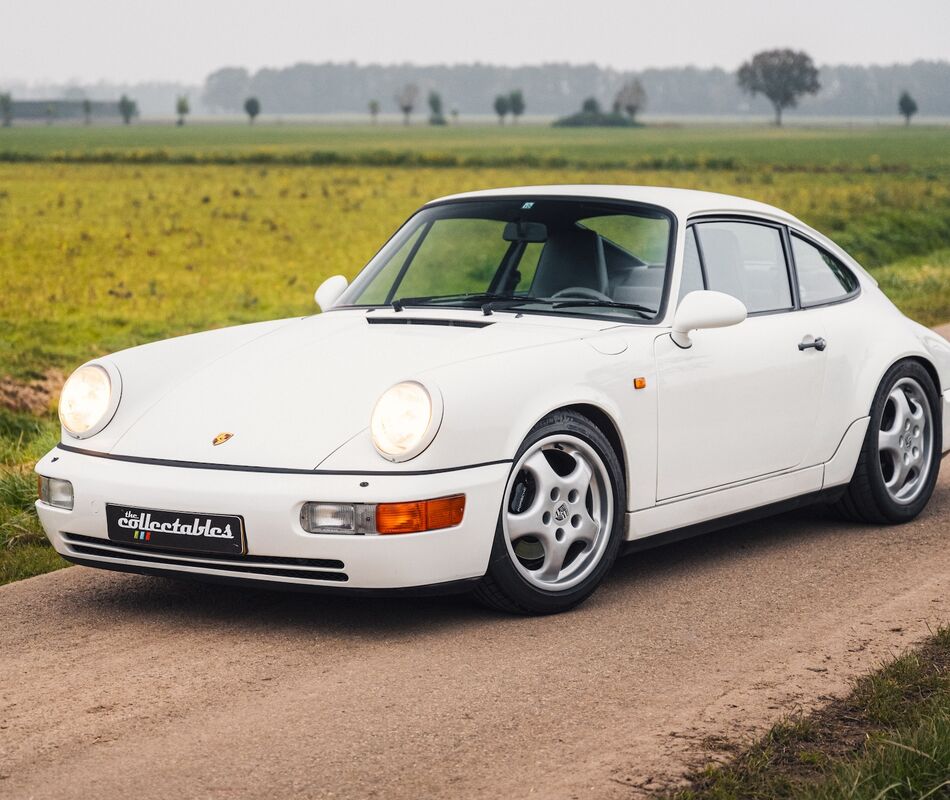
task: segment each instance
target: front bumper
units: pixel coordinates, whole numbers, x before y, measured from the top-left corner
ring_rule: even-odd
[[[40,475],[72,481],[75,505],[69,512],[37,501],[36,509],[50,542],[63,557],[84,564],[134,572],[158,573],[236,582],[276,583],[294,587],[377,590],[428,587],[479,578],[486,572],[509,464],[501,463],[424,475],[287,474],[237,471],[132,463],[54,449],[35,468]],[[108,540],[105,503],[187,512],[239,515],[245,519],[247,554],[239,557],[153,551]],[[302,503],[316,500],[342,502],[395,502],[427,499],[461,493],[467,495],[463,522],[456,527],[422,533],[381,536],[307,533],[300,527],[299,516]]]

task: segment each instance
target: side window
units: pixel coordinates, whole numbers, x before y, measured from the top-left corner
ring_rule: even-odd
[[[697,224],[695,228],[698,236],[709,289],[723,292],[739,298],[751,313],[792,309],[793,305],[788,270],[780,230],[767,225],[742,222],[723,221]]]
[[[683,267],[679,293],[680,300],[687,294],[694,291],[704,290],[704,283],[701,264],[694,230],[691,226],[686,232],[686,238]]]
[[[799,284],[802,306],[816,305],[845,298],[858,288],[857,278],[839,261],[829,254],[792,233],[792,247]]]

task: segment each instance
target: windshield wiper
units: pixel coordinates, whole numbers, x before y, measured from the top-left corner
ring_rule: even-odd
[[[445,295],[436,295],[400,298],[391,301],[391,305],[396,312],[402,311],[405,306],[426,305],[443,301],[456,301],[469,302],[477,304],[495,301],[518,300],[514,295],[485,292],[480,293],[464,293]]]
[[[587,299],[579,299],[577,300],[564,300],[553,303],[552,308],[556,309],[570,307],[600,307],[619,308],[631,310],[637,312],[644,318],[648,318],[656,314],[657,310],[642,305],[630,303],[624,303],[611,300]]]
[[[642,305],[614,301],[593,299],[559,300],[552,298],[524,296],[486,292],[399,298],[390,302],[393,309],[398,312],[409,306],[423,306],[440,302],[459,302],[479,305],[486,316],[497,310],[505,310],[532,304],[548,305],[553,309],[575,307],[599,307],[620,308],[636,312],[644,318],[649,318],[656,314],[656,310]]]

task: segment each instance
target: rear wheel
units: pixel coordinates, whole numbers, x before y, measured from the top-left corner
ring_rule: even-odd
[[[908,522],[923,510],[931,496],[937,479],[942,449],[942,428],[937,390],[927,370],[917,362],[902,362],[891,368],[880,385],[872,406],[867,434],[852,480],[837,507],[847,517],[855,520],[882,524]]]
[[[604,434],[587,418],[574,412],[555,412],[544,419],[529,433],[516,456],[504,495],[487,573],[475,592],[476,598],[489,606],[512,613],[535,614],[555,613],[569,609],[592,594],[616,558],[622,536],[625,495],[620,461]]]

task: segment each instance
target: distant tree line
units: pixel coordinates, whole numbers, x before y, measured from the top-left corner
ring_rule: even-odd
[[[252,74],[241,68],[224,68],[208,76],[200,99],[207,109],[240,114],[247,97],[259,98],[269,114],[350,112],[364,114],[374,100],[381,107],[375,112],[398,110],[390,103],[408,86],[416,87],[413,110],[434,91],[464,114],[492,114],[497,98],[510,95],[511,87],[518,87],[529,104],[531,113],[557,115],[579,108],[586,97],[595,96],[607,109],[624,85],[636,78],[649,95],[650,111],[659,114],[761,115],[774,112],[774,106],[763,93],[750,94],[737,84],[736,73],[720,69],[677,68],[644,70],[634,74],[588,65],[553,64],[515,68],[484,65],[438,66],[330,64],[300,64],[280,69],[264,69]],[[881,67],[829,66],[818,68],[819,94],[801,96],[797,113],[833,116],[893,116],[896,98],[906,89],[928,115],[950,115],[950,62],[919,62],[913,64]],[[168,104],[158,111],[168,113]]]
[[[648,100],[655,113],[759,114],[769,104],[779,125],[786,109],[801,106],[804,113],[886,116],[894,112],[894,100],[907,125],[922,107],[929,115],[950,115],[950,62],[919,62],[905,66],[817,68],[806,53],[789,50],[773,50],[758,53],[733,74],[717,69],[645,70],[637,76],[628,76],[607,92],[609,112],[602,110],[603,86],[623,75],[610,70],[550,64],[552,70],[564,69],[594,77],[594,94],[582,94],[581,111],[557,121],[564,125],[635,125]],[[0,91],[0,126],[9,127],[14,119],[55,121],[82,118],[87,125],[95,118],[120,116],[127,125],[141,113],[139,102],[124,92],[119,101],[92,100],[74,85],[60,99],[48,100],[15,98],[11,91]],[[275,87],[288,72],[320,71],[337,65],[298,65],[290,70],[263,70],[252,77],[243,69],[223,69],[209,76],[200,110],[205,113],[210,106],[229,111],[243,110],[252,125],[264,107],[257,94],[239,94],[255,86],[264,72]],[[510,118],[515,124],[527,109],[526,92],[520,88],[489,96],[481,107],[466,107],[467,112],[483,114],[493,111],[502,125]],[[397,86],[391,98],[408,125],[423,93],[418,83],[410,82]],[[334,86],[329,98],[310,89],[311,106],[288,109],[268,100],[268,111],[272,114],[352,109],[328,106],[339,86]],[[392,67],[393,71],[449,70],[456,78],[469,70],[494,72],[535,73],[536,67],[513,69],[477,66],[448,68]],[[429,124],[447,125],[442,87],[428,88]],[[173,108],[180,127],[193,109],[188,92],[175,95]],[[530,95],[533,112],[550,114],[550,78],[538,96]],[[374,95],[365,105],[374,124],[384,107]],[[457,122],[464,99],[453,92],[451,118]],[[562,80],[558,85],[562,97],[571,96],[574,86]],[[740,98],[729,107],[722,105],[730,94]],[[340,65],[351,69],[369,71],[377,68]],[[861,84],[863,88],[849,91],[842,87]],[[704,96],[694,94],[706,87]]]
[[[12,92],[0,92],[0,126],[9,127],[17,120],[32,121],[42,120],[49,124],[59,121],[73,121],[80,120],[89,125],[94,119],[116,121],[121,115],[116,102],[84,99],[73,100],[64,98],[32,100],[20,99],[14,96]]]

